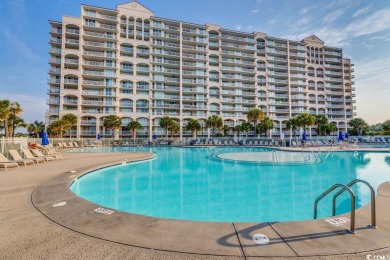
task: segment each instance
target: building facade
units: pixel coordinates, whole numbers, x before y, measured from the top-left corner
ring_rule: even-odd
[[[191,118],[196,119],[204,126],[208,116],[219,115],[226,126],[233,127],[247,120],[245,112],[254,108],[259,108],[275,121],[271,136],[289,136],[291,131],[286,129],[286,121],[293,116],[306,112],[314,115],[321,114],[326,115],[330,122],[335,122],[341,131],[345,131],[354,114],[354,96],[353,65],[349,59],[344,59],[342,49],[327,46],[317,37],[313,35],[300,41],[276,38],[260,32],[248,33],[228,30],[212,24],[202,25],[156,17],[153,12],[136,2],[118,5],[115,10],[85,5],[81,5],[81,17],[62,16],[62,22],[50,21],[50,36],[49,83],[46,118],[47,125],[69,113],[75,114],[78,118],[77,132],[71,134],[78,137],[93,138],[98,134],[111,136],[111,132],[105,130],[103,126],[104,116],[117,114],[122,120],[123,128],[116,133],[117,138],[130,138],[132,133],[125,127],[131,120],[137,120],[143,127],[137,131],[137,136],[151,138],[153,134],[164,135],[164,131],[158,126],[162,116],[170,116],[180,124],[180,138],[191,137],[191,133],[185,130],[186,121]],[[197,135],[207,136],[206,128]],[[316,135],[314,126],[310,133]]]

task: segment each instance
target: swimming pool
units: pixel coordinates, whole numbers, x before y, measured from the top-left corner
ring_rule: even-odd
[[[238,147],[222,148],[148,147],[144,150],[157,154],[154,160],[115,166],[97,170],[82,176],[71,184],[70,189],[79,196],[102,206],[131,213],[162,218],[201,221],[232,222],[287,221],[312,219],[314,199],[335,183],[346,184],[356,178],[368,181],[375,189],[382,183],[390,179],[389,153],[359,152],[342,152],[322,153],[318,155],[320,162],[296,164],[266,163],[258,163],[216,159],[215,155],[242,152],[271,152],[266,148],[242,148]],[[356,195],[357,208],[369,202],[370,196],[368,188],[358,185],[353,188]],[[319,202],[319,217],[331,216],[331,195]],[[96,148],[77,150],[87,152],[126,152],[137,151],[137,148]],[[349,211],[349,199],[346,193],[338,197],[337,215]],[[307,157],[309,153],[301,155]]]

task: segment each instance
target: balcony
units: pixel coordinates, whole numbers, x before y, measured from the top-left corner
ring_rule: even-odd
[[[81,31],[74,29],[66,29],[66,33],[70,34],[79,35],[79,32]]]
[[[77,45],[79,44],[79,40],[66,38],[65,41],[66,44],[70,44]]]
[[[64,84],[73,84],[77,85],[78,84],[78,80],[76,79],[64,79]]]
[[[88,31],[84,31],[84,34],[82,35],[96,38],[109,39],[117,39],[117,36],[114,34],[107,34],[95,32]]]
[[[83,100],[82,103],[82,105],[86,105],[101,106],[116,106],[117,104],[116,102],[112,101],[104,101],[88,100]]]
[[[68,64],[77,64],[75,65],[79,64],[79,63],[78,59],[75,59],[65,58],[65,63]]]
[[[61,59],[50,59],[47,61],[51,64],[61,64]]]
[[[76,105],[78,104],[78,100],[76,99],[64,99],[63,102],[63,104],[70,105]]]
[[[82,95],[89,96],[104,96],[115,97],[117,96],[116,92],[109,92],[99,91],[87,90],[83,90],[82,93]]]
[[[81,125],[91,125],[95,126],[97,122],[96,120],[81,120]]]

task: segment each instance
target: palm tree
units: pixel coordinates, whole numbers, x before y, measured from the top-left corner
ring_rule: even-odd
[[[176,134],[180,132],[180,127],[178,123],[174,120],[172,120],[170,124],[169,128],[171,131],[171,139],[173,136],[173,134]]]
[[[294,137],[295,137],[295,132],[298,126],[297,118],[296,117],[292,117],[294,118],[291,118],[287,121],[286,126],[287,129],[291,129]]]
[[[4,128],[5,133],[5,137],[9,137],[8,134],[8,121],[10,114],[10,110],[9,110],[11,102],[8,100],[0,100],[0,121],[1,121]]]
[[[77,126],[77,116],[76,116],[73,114],[67,114],[63,116],[62,115],[62,120],[65,120],[68,124],[69,127],[68,127],[70,131],[69,135],[70,139],[72,137],[71,135],[71,131],[74,126]]]
[[[383,130],[382,135],[390,135],[390,120],[388,120],[383,123],[382,124],[382,128]]]
[[[243,130],[242,123],[241,125],[237,125],[234,127],[234,131],[237,132],[237,135],[239,141],[240,133],[244,131]]]
[[[228,133],[231,129],[232,128],[226,125],[224,125],[222,129],[223,131],[223,135],[226,136],[228,135]]]
[[[168,132],[173,120],[168,116],[165,116],[160,119],[160,124],[159,122],[160,127],[166,130],[166,139],[168,139]]]
[[[206,121],[206,127],[212,129],[212,136],[214,136],[214,131],[217,130],[221,129],[223,127],[223,123],[222,118],[216,115],[211,115],[213,116],[208,117]]]
[[[129,122],[127,126],[132,132],[133,138],[133,143],[135,144],[136,135],[136,131],[143,126],[137,121],[133,120],[134,121]]]
[[[260,136],[262,133],[266,134],[268,130],[269,130],[273,129],[274,125],[273,119],[272,121],[268,116],[266,116],[258,123],[257,128],[258,132],[259,130]]]
[[[258,121],[262,120],[265,116],[265,115],[261,110],[257,109],[253,109],[251,110],[250,110],[246,113],[247,115],[248,122],[252,122],[253,124],[254,134],[254,138],[256,135],[256,125]]]
[[[26,128],[28,126],[25,122],[24,119],[18,116],[13,117],[13,115],[9,118],[13,120],[11,121],[10,119],[8,122],[8,126],[9,136],[15,137],[14,136],[14,126],[15,128],[15,129],[20,128]]]
[[[60,119],[53,122],[49,125],[48,130],[49,135],[51,135],[55,137],[60,137],[61,139],[64,131],[65,130],[67,130],[68,126],[68,122],[67,122],[64,120]]]
[[[11,115],[13,119],[12,124],[12,131],[9,131],[12,133],[12,137],[14,137],[14,133],[16,128],[17,128],[16,124],[17,116],[21,114],[23,111],[23,110],[18,102],[12,102],[10,105],[9,109],[10,113],[10,117]],[[10,126],[9,124],[8,126]],[[23,122],[24,124],[24,121]]]
[[[195,138],[196,140],[197,132],[201,130],[202,126],[201,125],[197,120],[193,119],[189,119],[187,122],[187,124],[185,128],[188,131],[192,131],[193,136],[194,140]]]
[[[252,125],[248,122],[245,122],[241,124],[242,129],[241,130],[241,131],[246,133],[246,138],[248,138],[248,132],[252,129]]]
[[[105,117],[103,122],[103,126],[107,129],[112,130],[112,136],[114,139],[114,131],[121,128],[122,124],[121,118],[115,115],[110,115],[106,117]]]
[[[328,122],[328,120],[326,116],[324,115],[316,115],[315,118],[315,123],[317,126],[317,134],[318,136],[322,135]]]
[[[363,130],[366,130],[368,128],[368,124],[363,119],[359,118],[355,118],[349,122],[349,124],[358,134],[360,137],[363,133]]]
[[[315,123],[315,117],[312,115],[308,113],[303,113],[296,116],[298,125],[299,127],[303,127],[303,131],[306,132],[306,127],[309,126],[313,126]]]
[[[336,131],[337,131],[338,128],[337,127],[336,123],[332,122],[326,125],[326,130],[328,134],[330,134]]]
[[[29,135],[33,136],[37,136],[35,137],[39,138],[39,134],[44,131],[45,127],[45,124],[42,122],[38,121],[34,121],[34,122],[28,125],[28,129]]]

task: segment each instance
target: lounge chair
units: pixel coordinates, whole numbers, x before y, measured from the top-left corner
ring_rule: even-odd
[[[54,157],[51,155],[45,155],[39,150],[34,149],[34,150],[31,151],[35,154],[33,155],[37,155],[35,156],[43,158],[47,161],[54,160]]]
[[[20,154],[19,154],[17,150],[9,150],[8,152],[16,163],[21,164],[25,164],[23,165],[27,166],[27,164],[31,164],[31,163],[35,165],[34,161],[30,159],[23,159]]]
[[[50,156],[57,160],[59,159],[63,159],[62,155],[61,154],[61,153],[56,151],[55,148],[49,148],[46,155],[49,156]]]
[[[73,142],[73,145],[75,148],[79,148],[80,147],[77,142]]]
[[[65,147],[62,145],[63,144],[59,142],[57,145],[59,149],[60,148],[61,149]]]
[[[0,165],[4,166],[7,172],[8,168],[8,167],[12,167],[15,166],[19,168],[19,167],[18,163],[11,161],[7,158],[1,153],[0,154]]]
[[[69,143],[68,147],[71,148],[76,148],[73,146],[73,142],[69,142]]]
[[[38,165],[40,161],[45,161],[44,157],[35,157],[31,152],[29,149],[22,149],[22,152],[26,158],[26,159],[30,159],[34,161],[35,161]]]

